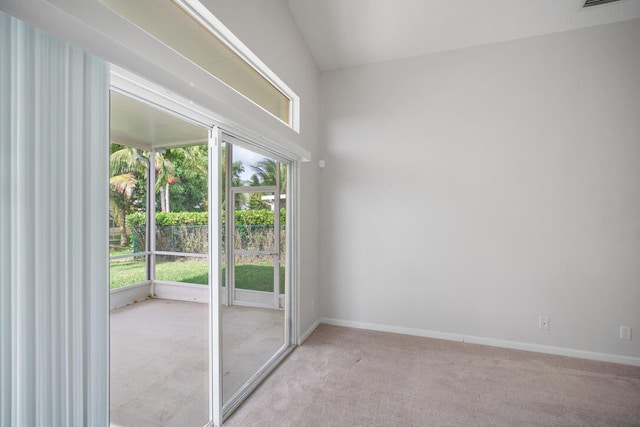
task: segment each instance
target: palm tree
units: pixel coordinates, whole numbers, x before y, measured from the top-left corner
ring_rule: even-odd
[[[175,176],[175,166],[167,157],[167,156],[161,153],[157,153],[155,159],[156,187],[156,192],[160,193],[161,212],[169,212],[170,210],[169,198],[170,190],[170,185],[175,183],[177,179]]]
[[[170,212],[170,186],[179,181],[177,168],[181,169],[180,175],[184,178],[190,178],[208,173],[207,166],[208,157],[205,145],[197,145],[170,149],[163,153],[156,154],[156,187],[160,194],[161,211],[166,212]]]
[[[272,159],[264,159],[259,161],[250,167],[256,172],[251,177],[249,183],[250,186],[275,186],[278,178],[278,171],[280,174],[280,190],[281,194],[286,193],[286,166]],[[251,193],[249,203],[251,209],[267,209],[272,207],[261,199],[262,193]]]
[[[138,182],[136,174],[144,173],[144,165],[137,159],[133,148],[116,144],[111,144],[110,165],[110,209],[113,213],[117,224],[120,228],[120,245],[125,247],[128,243],[128,239],[126,227],[126,216],[129,212],[131,208],[132,196]]]
[[[226,169],[227,171],[226,162],[226,145],[222,146],[221,165],[221,173],[222,205],[222,209],[226,209]],[[238,187],[243,185],[241,175],[244,171],[244,167],[241,161],[237,161],[232,163],[231,182],[231,187]]]
[[[250,167],[256,172],[252,176],[251,181],[252,181],[251,185],[270,186],[275,186],[276,184],[278,168],[280,168],[280,181],[281,191],[285,192],[286,176],[286,169],[285,165],[280,165],[280,163],[271,159],[263,159]]]

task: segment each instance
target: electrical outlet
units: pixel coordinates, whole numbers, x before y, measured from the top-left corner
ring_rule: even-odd
[[[620,326],[620,333],[619,337],[621,340],[625,340],[630,341],[631,339],[631,327],[629,326]]]
[[[547,317],[539,317],[539,329],[543,331],[549,331],[550,327],[550,319]]]

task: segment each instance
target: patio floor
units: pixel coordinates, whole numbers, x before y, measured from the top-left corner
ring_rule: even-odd
[[[170,300],[151,299],[111,311],[110,410],[111,426],[191,426],[198,427],[204,425],[208,419],[208,312],[208,304]],[[223,398],[225,402],[284,344],[284,312],[277,310],[237,306],[223,307]]]

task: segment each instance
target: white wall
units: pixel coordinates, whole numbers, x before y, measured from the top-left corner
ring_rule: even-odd
[[[577,31],[326,73],[321,76],[323,148],[328,167],[321,171],[322,203],[322,316],[332,319],[373,324],[367,326],[400,330],[408,328],[434,335],[480,337],[486,341],[501,340],[623,356],[615,359],[640,365],[640,77],[640,20]],[[633,326],[635,337],[630,343],[618,340],[619,325]],[[551,331],[538,331],[538,316],[551,318]]]

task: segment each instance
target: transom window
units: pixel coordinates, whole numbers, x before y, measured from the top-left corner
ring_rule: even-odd
[[[291,127],[293,127],[293,109],[299,98],[237,39],[197,0],[98,0],[106,6],[168,46],[175,50],[225,84]]]

